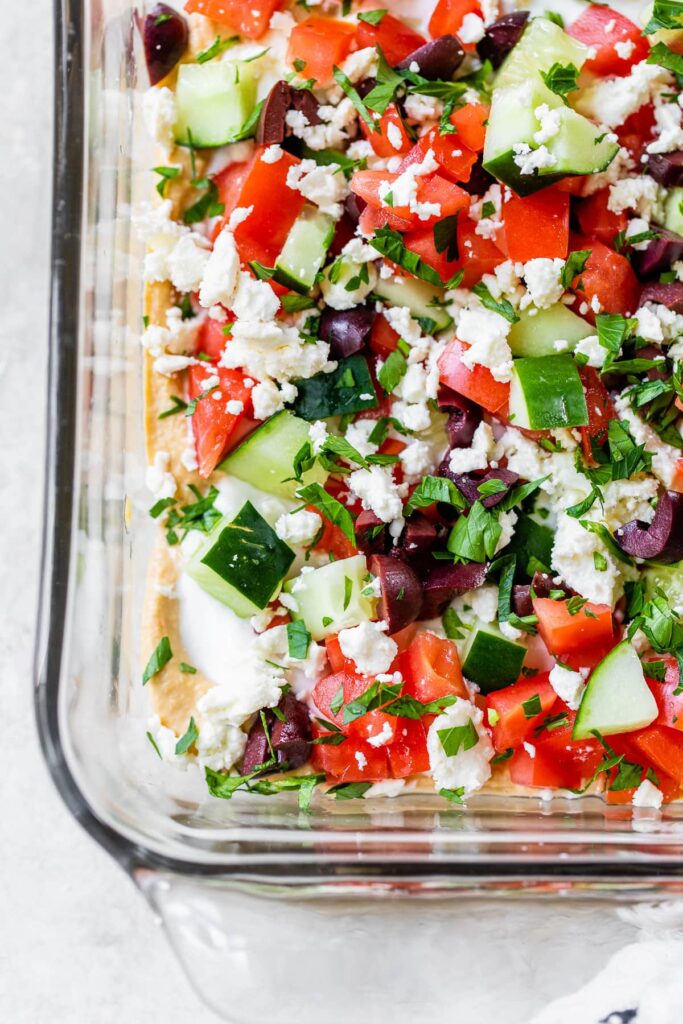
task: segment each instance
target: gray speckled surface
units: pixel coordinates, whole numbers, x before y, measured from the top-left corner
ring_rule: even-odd
[[[0,405],[3,413],[0,452],[0,543],[2,630],[0,653],[1,766],[4,798],[0,869],[0,1017],[15,1024],[105,1024],[162,1021],[167,1024],[215,1019],[196,1000],[152,915],[123,873],[71,820],[53,789],[38,753],[31,704],[31,658],[39,555],[47,318],[51,150],[51,0],[32,0],[19,5],[3,3],[0,37],[3,56],[0,73],[4,112],[0,167],[0,281],[4,290],[0,323]],[[567,991],[587,978],[619,941],[618,923],[602,910],[593,935],[595,961],[575,962],[576,944],[560,914],[554,921],[548,908],[539,908],[521,918],[510,904],[492,918],[488,936],[468,956],[469,970],[459,984],[458,1019],[464,1024],[487,1019],[492,942],[506,938],[505,970],[505,993],[498,989],[496,1024],[521,1024],[539,1004],[533,993],[534,964],[562,963]],[[580,915],[584,937],[591,933],[590,914],[585,907]]]

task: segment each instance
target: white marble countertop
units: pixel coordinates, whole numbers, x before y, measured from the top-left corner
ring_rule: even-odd
[[[0,848],[0,1017],[15,1024],[105,1024],[159,1021],[170,1024],[216,1019],[200,1006],[147,906],[120,869],[84,834],[66,812],[50,782],[38,751],[31,705],[31,662],[39,560],[48,292],[52,78],[51,0],[31,0],[31,4],[4,4],[0,29],[3,56],[0,73],[5,118],[0,161],[0,222],[3,226],[0,262],[4,306],[0,318],[0,401],[5,431],[0,450],[0,491],[3,511],[0,547],[3,641],[0,645],[0,703],[2,711],[3,841]],[[499,1005],[495,1024],[523,1024],[539,1006],[530,984],[535,963],[564,962],[568,992],[585,980],[630,933],[610,911],[581,910],[583,934],[600,940],[595,961],[573,966],[573,952],[559,917],[556,928],[543,905],[523,913],[510,903],[499,908],[490,930],[514,939],[505,968],[512,983]],[[489,942],[470,961],[481,965],[480,977],[471,977],[458,1002],[458,1020],[465,1024],[485,1020],[478,994],[490,986]]]

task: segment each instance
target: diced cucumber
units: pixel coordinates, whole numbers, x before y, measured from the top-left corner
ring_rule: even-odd
[[[383,301],[395,306],[408,307],[413,318],[421,322],[424,330],[425,325],[432,327],[427,333],[436,333],[450,326],[452,322],[452,318],[442,304],[444,300],[444,292],[424,281],[403,277],[396,277],[385,279],[379,278],[374,289],[375,294]],[[432,320],[433,326],[427,322]]]
[[[495,88],[505,88],[540,78],[539,71],[547,71],[556,63],[563,65],[574,64],[579,70],[589,55],[585,45],[567,34],[562,28],[546,18],[535,18],[529,21],[523,35],[500,68],[495,83]],[[558,102],[559,97],[552,94]]]
[[[587,739],[595,730],[604,736],[633,731],[646,727],[654,721],[658,714],[657,703],[645,680],[642,665],[636,652],[628,641],[624,641],[617,646],[600,662],[591,675],[583,695],[577,714],[572,734],[572,739]]]
[[[186,572],[213,597],[230,607],[239,617],[246,618],[264,608],[279,590],[283,580],[295,557],[294,553],[277,535],[250,502],[246,502],[235,518],[224,517],[218,522],[205,541],[188,561]]]
[[[192,144],[199,147],[216,147],[232,142],[240,132],[255,106],[258,74],[255,62],[221,62],[213,61],[202,64],[183,64],[179,67],[176,94],[177,117],[174,132],[176,142],[186,145]]]
[[[281,285],[303,293],[308,293],[315,283],[317,273],[323,264],[328,249],[334,235],[335,222],[331,216],[321,212],[314,206],[306,205],[290,230],[282,250],[276,261],[274,277]]]
[[[514,361],[509,400],[510,419],[515,427],[537,430],[582,426],[588,424],[588,415],[584,391],[576,365],[570,355],[561,354],[536,358],[532,357],[518,359]]]
[[[304,570],[300,576],[286,582],[284,589],[294,597],[298,608],[291,613],[294,619],[302,619],[314,640],[318,641],[362,622],[376,618],[374,598],[363,596],[363,592],[368,586],[368,572],[365,556],[361,554],[335,561],[316,569]]]
[[[309,438],[309,424],[286,409],[273,416],[256,429],[246,440],[229,454],[219,467],[223,471],[268,493],[293,499],[299,487],[316,482],[324,484],[328,474],[317,462],[312,468],[303,474],[302,482],[292,481],[294,458]]]
[[[647,569],[644,574],[646,586],[646,598],[650,601],[656,594],[657,587],[663,591],[671,608],[677,610],[678,614],[683,613],[683,561],[669,566],[653,566]]]
[[[304,420],[313,421],[374,408],[379,404],[366,358],[358,353],[339,361],[336,369],[329,373],[321,372],[310,378],[293,381],[298,389],[297,397],[292,404],[293,411]]]
[[[678,234],[683,234],[683,187],[672,187],[668,192],[664,207],[663,227]]]
[[[504,637],[495,625],[476,622],[472,627],[462,650],[462,671],[466,678],[477,683],[484,694],[489,693],[515,682],[519,676],[526,652],[525,647]]]
[[[594,329],[584,320],[562,303],[558,303],[546,309],[527,308],[519,313],[519,321],[513,325],[508,338],[508,342],[514,356],[543,356],[556,354],[560,351],[573,351],[578,341],[594,333]],[[568,344],[562,349],[554,347],[556,341],[564,341]]]

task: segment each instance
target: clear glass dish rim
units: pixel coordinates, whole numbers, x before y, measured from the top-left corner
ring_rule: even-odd
[[[295,866],[285,852],[276,852],[264,867],[237,857],[216,865],[171,856],[133,840],[97,817],[69,767],[62,738],[58,702],[64,663],[62,648],[68,619],[72,567],[74,493],[73,484],[77,451],[77,376],[78,372],[83,211],[82,199],[86,181],[85,41],[82,34],[87,0],[55,0],[54,133],[53,200],[47,425],[41,582],[35,652],[34,697],[40,742],[50,773],[73,818],[129,872],[147,868],[194,876],[250,877],[260,872],[275,881],[280,873],[276,862],[301,881],[329,876],[331,868],[324,858]],[[536,863],[520,853],[493,859],[473,853],[441,864],[421,852],[400,859],[385,857],[385,872],[395,876],[422,875],[462,882],[475,877],[486,880],[524,878],[556,880],[587,877],[608,884],[619,880],[663,876],[673,880],[683,874],[683,860],[664,852],[660,838],[640,859],[623,850],[613,860],[588,858],[576,853],[550,861],[545,857]],[[369,874],[381,873],[383,860],[368,858],[364,865]],[[333,860],[335,867],[353,864],[357,878],[358,860],[351,855]],[[571,838],[547,835],[548,848]],[[508,840],[512,846],[523,837],[510,831]],[[641,854],[648,841],[641,835]],[[681,848],[673,836],[670,846]]]

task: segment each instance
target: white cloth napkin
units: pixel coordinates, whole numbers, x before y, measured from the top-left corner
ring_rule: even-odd
[[[528,1024],[683,1024],[683,901],[653,905],[639,905],[618,910],[619,917],[638,928],[637,940],[614,954],[601,971],[576,993],[555,1000],[533,1018]]]

